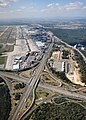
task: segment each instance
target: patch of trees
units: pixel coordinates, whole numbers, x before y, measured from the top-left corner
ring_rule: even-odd
[[[21,94],[20,93],[16,93],[15,96],[15,100],[19,100],[21,96]]]
[[[2,85],[0,85],[0,120],[7,120],[8,119],[11,108],[11,97],[10,96],[8,86],[7,88],[6,84]],[[0,79],[0,83],[2,81],[3,82],[1,78]]]
[[[24,83],[19,83],[14,86],[16,90],[17,89],[21,89],[24,88],[26,84]]]
[[[53,103],[49,103],[45,104],[44,103],[40,106],[33,112],[31,116],[28,116],[30,117],[25,120],[31,119],[34,120],[86,120],[86,110],[79,105],[74,103],[68,102],[66,103],[65,103],[61,105],[59,105],[59,106]]]
[[[56,42],[53,46],[52,52],[55,51],[56,51],[60,50],[60,46],[59,48],[57,43]]]
[[[0,43],[0,50],[3,46],[2,43],[1,45]]]
[[[62,59],[69,59],[69,54],[71,53],[67,50],[63,50],[62,53]]]
[[[61,97],[62,98],[54,98],[54,102],[57,104],[61,104],[60,103],[68,101],[66,99]]]
[[[81,51],[84,55],[86,58],[86,49],[85,51],[81,50]]]
[[[3,81],[3,80],[0,76],[0,83],[4,82]]]

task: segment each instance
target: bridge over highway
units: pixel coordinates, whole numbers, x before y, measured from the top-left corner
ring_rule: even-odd
[[[15,80],[25,82],[26,84],[26,86],[23,94],[20,99],[20,100],[17,105],[14,111],[12,111],[10,115],[9,120],[20,120],[20,119],[22,115],[21,112],[22,114],[22,110],[25,105],[28,98],[31,98],[31,96],[33,97],[34,95],[33,94],[39,82],[40,77],[42,72],[44,69],[44,67],[46,63],[48,58],[49,58],[54,42],[53,42],[49,45],[49,46],[44,55],[39,65],[36,69],[31,78],[29,79],[25,79],[20,77],[14,76],[10,76],[12,75],[5,73],[7,72],[3,73],[5,72],[0,72],[1,75],[6,77],[9,78],[11,77],[12,78]],[[67,90],[60,87],[57,87],[45,84],[39,84],[39,88],[40,87],[50,90],[54,92],[56,92],[60,94],[65,95],[67,98],[68,96],[71,97],[77,98],[83,100],[85,100],[86,102],[86,94],[79,92],[80,93],[76,92],[78,93],[71,91]],[[55,37],[55,36],[53,37],[51,33],[49,33],[52,39],[52,42],[55,39],[59,40],[60,39]],[[70,47],[74,49],[74,48],[66,43],[65,44],[69,47]],[[86,57],[85,59],[83,55],[83,59],[86,60]],[[62,43],[64,43],[64,42],[60,40]]]

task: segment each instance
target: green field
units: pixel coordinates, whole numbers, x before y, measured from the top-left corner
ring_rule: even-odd
[[[14,49],[14,45],[7,45],[3,48],[4,47],[0,47],[0,53],[7,52],[12,52]]]
[[[4,64],[6,62],[6,58],[8,57],[1,57],[0,55],[0,64]]]

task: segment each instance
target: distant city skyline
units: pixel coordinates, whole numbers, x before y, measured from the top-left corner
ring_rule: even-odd
[[[46,18],[46,19],[62,17],[64,18],[77,17],[86,17],[86,0],[0,0],[0,19],[6,19],[23,18]]]

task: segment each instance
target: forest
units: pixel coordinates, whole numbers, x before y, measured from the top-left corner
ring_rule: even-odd
[[[11,98],[9,92],[9,90],[7,86],[4,82],[2,78],[0,78],[0,120],[7,120],[8,119],[11,108]],[[5,84],[2,84],[3,83]]]
[[[66,42],[70,44],[75,44],[81,42],[86,42],[86,29],[62,29],[54,28],[50,28],[52,29],[47,29],[53,32],[55,36],[59,37],[61,39]]]
[[[64,99],[59,98],[57,99],[55,98],[51,104],[51,102],[49,103],[44,104],[46,103],[44,103],[37,108],[31,115],[32,116],[30,116],[26,119],[25,120],[31,119],[32,120],[86,120],[86,109],[85,109],[81,106],[79,104],[75,103],[70,100],[69,101]]]

